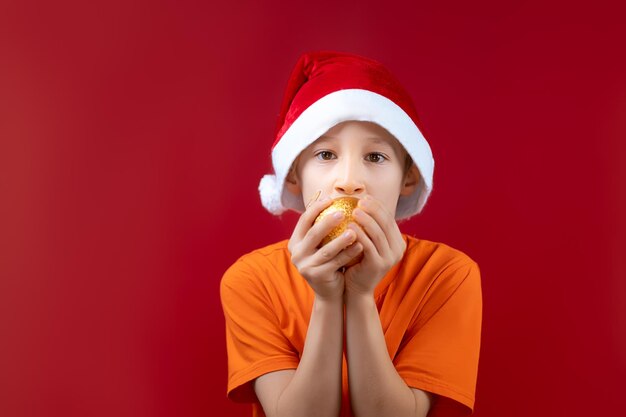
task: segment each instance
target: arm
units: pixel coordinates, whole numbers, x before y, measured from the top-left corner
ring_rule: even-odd
[[[426,416],[430,408],[431,402],[430,394],[420,390],[408,387],[396,370],[389,356],[386,345],[375,302],[373,296],[366,296],[358,294],[346,294],[346,336],[349,383],[352,407],[356,416],[360,417],[379,416],[389,416],[406,417]]]
[[[330,204],[330,200],[315,202],[304,212],[295,228],[289,243],[292,261],[314,292],[315,296],[303,352],[296,370],[286,370],[270,373],[257,378],[254,388],[267,417],[303,417],[308,416],[325,417],[338,416],[341,405],[341,377],[343,342],[343,309],[344,275],[338,270],[362,250],[361,244],[351,245],[357,237],[353,231],[332,241],[319,250],[318,247],[323,237],[341,221],[341,217],[327,216],[318,223],[313,224],[319,212]]]
[[[350,228],[356,232],[358,242],[362,244],[364,256],[362,261],[346,271],[345,303],[346,309],[346,337],[349,383],[352,407],[357,417],[391,416],[408,417],[427,416],[432,401],[429,393],[408,387],[396,370],[389,356],[374,297],[374,290],[382,278],[403,256],[406,246],[395,220],[378,201],[367,198],[359,202],[359,208],[353,212],[359,226],[351,223]]]
[[[303,353],[297,369],[279,371],[260,376],[255,382],[255,391],[268,417],[293,416],[338,416],[341,403],[341,376],[343,320],[339,319],[343,313],[343,304],[341,299],[326,301],[315,299],[308,329]]]

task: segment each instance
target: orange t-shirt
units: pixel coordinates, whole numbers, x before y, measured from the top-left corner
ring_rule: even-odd
[[[478,265],[464,253],[444,244],[403,235],[408,246],[401,261],[390,270],[377,286],[374,294],[388,350],[395,368],[408,386],[437,394],[429,416],[449,416],[470,414],[473,410],[479,356],[482,310],[480,271]],[[252,382],[258,377],[272,371],[297,368],[303,350],[314,297],[314,293],[291,261],[286,240],[245,254],[227,270],[221,282],[221,297],[226,323],[226,336],[228,359],[228,397],[237,402],[253,402],[253,416],[265,416],[254,393]],[[344,346],[342,416],[352,416],[349,403],[348,380]]]

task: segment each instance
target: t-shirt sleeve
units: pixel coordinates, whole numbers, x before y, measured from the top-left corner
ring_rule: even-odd
[[[289,341],[281,331],[269,296],[265,287],[255,274],[259,269],[240,260],[227,270],[221,281],[220,294],[225,318],[226,338],[228,361],[228,380],[227,395],[231,399],[238,402],[253,402],[257,401],[252,385],[254,379],[266,373],[282,369],[296,369],[299,361],[297,354]]]
[[[418,318],[412,323],[394,360],[394,364],[399,374],[409,386],[437,394],[437,398],[432,407],[428,417],[455,416],[469,415],[473,412],[479,355],[482,313],[482,298],[479,266],[472,260],[470,263],[453,269],[452,272],[443,272],[439,278],[440,282]]]

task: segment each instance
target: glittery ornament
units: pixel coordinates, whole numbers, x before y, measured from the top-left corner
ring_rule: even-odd
[[[342,197],[333,201],[330,206],[322,211],[315,220],[315,223],[319,222],[328,215],[340,210],[344,213],[344,217],[340,224],[333,228],[329,233],[321,242],[320,247],[325,245],[339,236],[347,230],[348,223],[355,222],[353,215],[353,211],[357,206],[359,199],[354,197]],[[349,267],[361,261],[363,257],[363,252],[362,252],[346,264],[345,267]]]

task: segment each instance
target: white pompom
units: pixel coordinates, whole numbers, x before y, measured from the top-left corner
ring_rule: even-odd
[[[258,187],[260,194],[262,205],[271,213],[277,215],[283,213],[285,209],[282,204],[281,200],[282,188],[278,183],[275,175],[265,175],[261,180]]]

